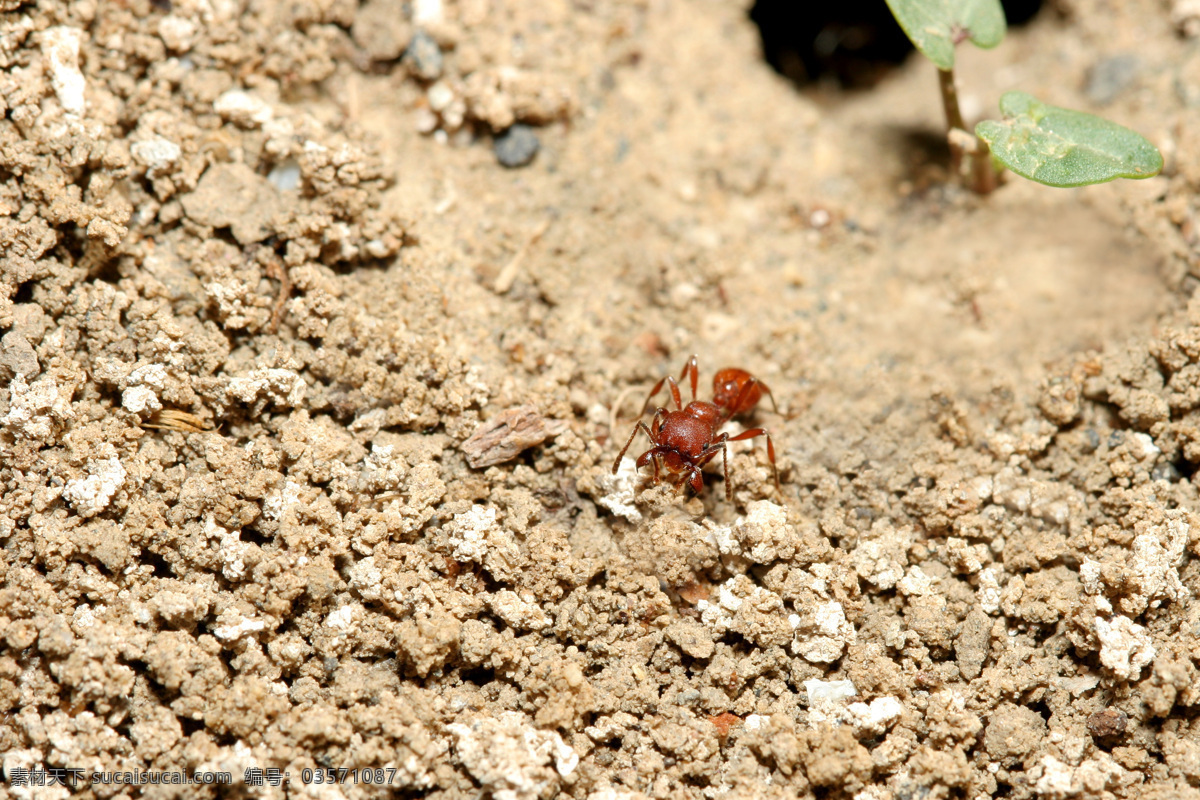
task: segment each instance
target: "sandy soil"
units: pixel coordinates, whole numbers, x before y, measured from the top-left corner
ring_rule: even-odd
[[[371,797],[377,786],[305,784],[305,770],[384,768],[399,796],[530,798],[740,797],[907,798],[1200,798],[1200,559],[1200,300],[1189,300],[1200,273],[1200,17],[1181,2],[1064,0],[990,53],[965,53],[960,85],[968,110],[986,115],[1009,87],[1130,123],[1163,148],[1164,176],[1067,192],[1015,181],[983,200],[946,181],[932,68],[914,58],[868,93],[803,96],[764,65],[746,2],[419,0],[0,0],[0,746],[7,797],[60,798],[66,789],[10,785],[20,769],[230,771],[234,788],[149,786],[148,797]],[[650,384],[698,353],[703,394],[716,368],[739,365],[764,379],[781,405],[743,422],[769,427],[779,452],[780,494],[760,443],[733,446],[730,502],[717,467],[700,497],[678,496],[612,464]],[[143,791],[84,781],[79,797],[131,797]],[[287,784],[246,785],[250,768],[282,770]]]

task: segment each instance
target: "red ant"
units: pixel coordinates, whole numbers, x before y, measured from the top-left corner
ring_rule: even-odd
[[[723,459],[726,499],[731,499],[726,443],[766,436],[768,457],[773,471],[776,490],[780,491],[774,446],[769,432],[763,428],[752,428],[734,436],[716,432],[734,416],[752,411],[765,393],[771,400],[774,411],[778,413],[774,398],[767,386],[744,370],[736,368],[723,369],[714,374],[712,402],[696,400],[698,380],[697,356],[693,355],[682,370],[679,381],[689,376],[693,400],[684,408],[678,382],[668,375],[655,384],[639,416],[644,415],[654,397],[666,382],[677,410],[658,407],[650,426],[639,420],[613,465],[612,473],[617,474],[621,461],[639,430],[645,432],[653,447],[638,458],[635,465],[640,469],[652,463],[654,484],[660,483],[660,469],[669,473],[669,480],[681,487],[686,483],[698,494],[703,488],[702,468],[720,452]]]

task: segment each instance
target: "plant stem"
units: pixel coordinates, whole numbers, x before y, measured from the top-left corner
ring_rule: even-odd
[[[987,195],[996,188],[998,175],[990,156],[990,149],[987,144],[968,130],[960,110],[954,78],[953,70],[938,70],[939,84],[948,127],[948,131],[961,130],[974,142],[966,151],[954,135],[949,137],[952,173],[957,176],[961,176],[964,154],[970,158],[970,173],[971,189],[979,194]]]
[[[947,124],[948,131],[955,129],[966,130],[964,121],[959,106],[953,72],[953,70],[938,70],[939,83]],[[955,175],[959,174],[963,156],[962,148],[952,140],[950,142],[952,171]]]
[[[975,136],[977,144],[976,152],[972,156],[972,174],[973,184],[972,189],[978,194],[985,195],[990,194],[998,185],[999,173],[992,162],[989,145],[981,139]]]

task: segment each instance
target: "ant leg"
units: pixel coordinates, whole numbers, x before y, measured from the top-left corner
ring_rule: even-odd
[[[772,467],[776,489],[781,495],[781,492],[776,463],[775,451],[772,438],[767,429],[759,428],[753,428],[728,438],[728,441],[738,441],[750,439],[760,436],[765,436],[767,441],[767,447],[768,457]]]
[[[697,462],[697,468],[702,467],[715,457],[719,449],[722,455],[726,500],[731,502],[731,484],[729,478],[727,447],[726,443],[729,439],[728,433],[722,433],[707,445]]]
[[[724,439],[721,443],[724,476],[725,480],[726,499],[728,503],[732,500],[732,487],[728,470],[728,449],[726,441]]]
[[[654,385],[646,399],[640,412],[639,416],[644,416],[654,398],[661,389],[667,379],[665,377],[661,379]]]
[[[702,468],[716,456],[718,451],[724,448],[723,442],[727,434],[722,434],[713,442],[709,443],[693,463],[687,480],[698,495],[703,486]],[[726,463],[726,483],[728,488],[728,472]]]
[[[693,354],[682,370],[679,381],[682,381],[690,374],[691,397],[694,402],[697,398],[698,376],[697,355]]]
[[[729,477],[727,447],[728,434],[722,434],[719,441],[722,454],[726,498],[727,502],[731,502],[732,498],[732,494],[731,483]]]
[[[772,392],[767,386],[756,378],[752,378],[751,381],[757,385],[770,399],[772,404],[773,410],[777,415],[780,413],[775,399]]]
[[[640,431],[644,431],[653,443],[655,439],[654,435],[644,422],[639,420],[626,443],[615,460],[612,470],[612,474],[617,474],[621,461],[631,445],[636,435]]]
[[[744,413],[750,410],[747,402],[756,389],[765,394],[770,398],[774,413],[779,414],[777,404],[772,392],[767,385],[755,377],[751,377],[743,383],[731,408],[736,410],[736,413]]]
[[[658,483],[660,479],[661,454],[656,446],[641,455],[636,462],[636,466],[639,470],[650,464],[653,468],[653,480],[654,484]]]
[[[643,416],[649,408],[653,399],[662,388],[664,383],[668,385],[673,399],[676,405],[677,410],[682,409],[682,399],[678,384],[674,378],[670,376],[666,376],[658,381],[652,389],[643,406],[639,416]]]
[[[681,393],[678,384],[674,378],[668,376],[666,380],[670,389],[672,397],[676,406],[676,410],[682,410],[682,402]]]

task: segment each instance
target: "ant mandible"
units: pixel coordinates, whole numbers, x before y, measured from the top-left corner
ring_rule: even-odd
[[[745,370],[734,368],[721,369],[714,375],[712,402],[696,400],[698,380],[697,356],[693,355],[685,365],[678,381],[668,375],[655,384],[638,417],[644,415],[654,397],[666,382],[677,410],[658,407],[650,426],[639,420],[613,465],[612,473],[617,474],[621,461],[639,431],[645,432],[653,447],[637,458],[636,465],[638,470],[652,463],[654,484],[660,483],[660,470],[667,471],[670,481],[681,487],[686,483],[698,494],[703,488],[702,468],[720,452],[723,460],[726,499],[730,501],[732,495],[728,469],[727,443],[766,436],[768,458],[772,466],[776,491],[780,491],[774,446],[769,432],[763,428],[752,428],[734,436],[716,431],[735,416],[752,411],[765,393],[770,398],[774,409],[778,413],[774,398],[768,387]],[[693,401],[683,408],[679,384],[689,377]]]

